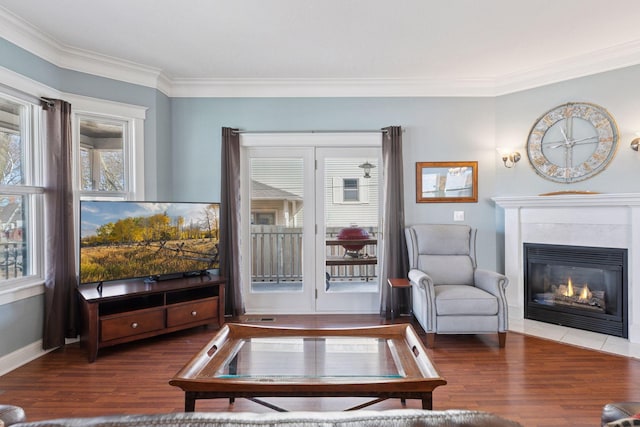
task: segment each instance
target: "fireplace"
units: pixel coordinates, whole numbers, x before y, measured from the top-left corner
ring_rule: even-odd
[[[524,318],[561,325],[627,338],[628,334],[627,313],[627,249],[532,243],[523,243],[524,261]]]

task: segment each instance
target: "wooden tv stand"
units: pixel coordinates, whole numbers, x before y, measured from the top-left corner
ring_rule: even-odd
[[[220,328],[224,323],[224,279],[218,276],[201,276],[162,280],[146,284],[144,279],[104,283],[100,290],[95,284],[78,286],[78,292],[82,321],[81,342],[87,350],[89,363],[96,361],[98,349],[189,328],[209,324],[215,324]]]

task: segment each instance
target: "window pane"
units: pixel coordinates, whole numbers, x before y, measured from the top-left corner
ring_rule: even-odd
[[[26,215],[27,205],[26,201],[28,196],[0,195],[0,280],[12,279],[22,277],[30,274],[28,261]]]
[[[80,132],[80,171],[81,189],[87,191],[125,191],[125,171],[124,146],[125,124],[86,118],[79,118]]]
[[[81,177],[81,190],[92,190],[93,186],[92,182],[91,167],[91,150],[84,148],[80,148],[80,162],[81,166],[80,171]]]
[[[356,293],[377,293],[379,285],[378,247],[377,243],[378,235],[379,209],[376,196],[372,201],[367,197],[368,193],[377,194],[378,188],[378,175],[374,172],[370,178],[364,179],[362,168],[358,167],[366,160],[358,157],[324,157],[324,165],[325,187],[324,191],[325,255],[325,275],[326,281],[323,292],[318,293],[320,301],[329,294]],[[343,200],[338,200],[330,195],[333,190],[329,186],[339,184]],[[337,241],[345,238],[361,239],[366,241],[355,244],[343,244]]]
[[[22,105],[9,100],[0,98],[0,184],[5,185],[15,185],[24,184],[23,167],[23,149],[22,147],[24,135],[23,123],[25,122],[24,117],[26,108]]]
[[[359,193],[358,188],[359,180],[357,179],[347,178],[343,180],[344,195],[343,198],[344,201],[359,201]]]
[[[124,190],[124,179],[123,156],[122,151],[112,151],[104,150],[96,154],[99,156],[100,174],[99,172],[100,181],[97,189],[101,191],[120,191]]]
[[[304,196],[304,159],[295,157],[289,158],[272,158],[254,157],[250,159],[251,177],[251,209],[254,222],[251,227],[251,293],[280,292],[302,292],[304,280],[302,268],[304,255],[302,251],[303,234]]]

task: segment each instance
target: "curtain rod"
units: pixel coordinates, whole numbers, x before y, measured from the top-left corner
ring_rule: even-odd
[[[46,104],[48,108],[51,108],[55,106],[55,103],[53,99],[42,97],[40,97],[40,101]]]
[[[377,129],[375,130],[305,130],[299,131],[291,130],[279,131],[275,130],[265,131],[253,131],[233,130],[233,133],[240,134],[281,134],[304,133],[312,133],[310,134],[319,133],[385,133],[388,131],[384,129]]]

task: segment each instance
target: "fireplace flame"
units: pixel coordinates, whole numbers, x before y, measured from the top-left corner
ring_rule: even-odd
[[[570,277],[567,282],[566,290],[561,295],[567,297],[572,297],[576,296],[581,301],[585,301],[591,298],[591,293],[586,282],[583,286],[578,295],[574,289],[573,283]]]
[[[580,299],[583,300],[588,300],[590,297],[591,292],[590,291],[586,283],[585,283],[580,294]]]
[[[571,278],[568,279],[567,287],[566,291],[563,293],[563,297],[564,296],[570,297],[575,295],[574,294],[573,286]]]
[[[577,296],[581,300],[588,300],[591,296],[591,292],[588,287],[586,282],[580,291],[580,295],[578,295],[573,287],[573,282],[570,276],[567,281],[567,285],[566,290],[562,292],[562,296],[568,297]]]

